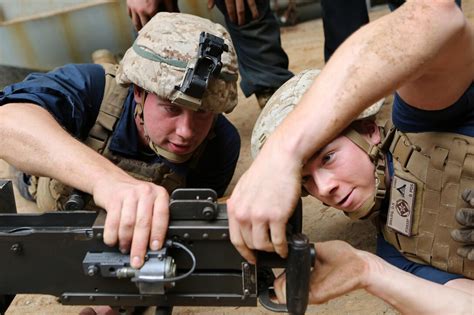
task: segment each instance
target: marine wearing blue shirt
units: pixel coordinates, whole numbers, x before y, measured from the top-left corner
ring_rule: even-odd
[[[60,207],[65,195],[73,188],[92,195],[94,204],[107,211],[103,237],[106,244],[115,245],[124,253],[130,249],[131,267],[141,268],[147,249],[157,250],[163,246],[169,219],[169,193],[179,187],[213,188],[219,196],[223,195],[234,173],[240,149],[240,138],[236,129],[222,114],[231,112],[237,104],[238,65],[235,51],[228,33],[223,26],[193,15],[161,12],[157,14],[141,31],[132,47],[128,49],[119,65],[105,64],[92,64],[66,65],[48,73],[33,73],[22,82],[8,86],[0,94],[0,157],[23,172],[32,175],[28,190],[40,205],[40,198],[46,204]]]
[[[69,64],[48,73],[34,73],[30,75],[23,81],[6,87],[0,93],[0,105],[23,102],[36,104],[44,108],[74,137],[84,141],[88,136],[97,119],[104,92],[105,80],[104,67],[94,64]],[[155,154],[150,148],[144,151],[139,148],[138,133],[134,120],[134,115],[136,104],[133,97],[133,89],[130,89],[125,101],[123,112],[112,135],[110,150],[115,153],[131,159],[135,159],[149,163],[164,163],[177,172],[186,176],[187,187],[203,187],[215,189],[219,196],[223,195],[233,175],[240,151],[240,138],[236,129],[222,114],[218,115],[214,128],[215,137],[210,139],[196,167],[189,168],[189,163],[173,163]]]

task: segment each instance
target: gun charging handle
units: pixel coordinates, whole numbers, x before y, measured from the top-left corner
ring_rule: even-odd
[[[276,312],[287,312],[293,315],[300,315],[305,314],[308,303],[310,277],[311,269],[315,262],[316,258],[316,252],[313,244],[310,243],[306,235],[301,233],[291,234],[288,243],[288,257],[285,264],[286,268],[286,305],[274,303],[270,297],[270,290],[273,288],[266,289],[259,295],[260,303],[269,310]]]
[[[291,240],[289,243],[289,250],[286,271],[286,291],[287,309],[290,314],[299,315],[305,313],[308,305],[309,287],[311,268],[314,265],[316,254],[313,244],[310,244],[306,235],[299,233],[293,235]]]

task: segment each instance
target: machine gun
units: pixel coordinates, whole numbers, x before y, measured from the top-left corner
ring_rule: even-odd
[[[16,214],[11,194],[11,183],[0,184],[0,208],[0,313],[5,311],[15,294],[26,293],[55,295],[63,305],[108,305],[130,310],[134,307],[157,306],[156,314],[171,314],[173,306],[256,306],[258,298],[261,304],[269,310],[303,315],[307,307],[310,271],[315,259],[315,248],[301,232],[302,215],[301,202],[287,228],[289,239],[289,255],[286,260],[273,253],[257,252],[258,265],[248,264],[238,253],[230,242],[226,209],[226,205],[217,202],[216,192],[206,189],[179,189],[172,194],[170,204],[170,218],[166,245],[160,251],[148,251],[143,267],[134,270],[129,263],[129,255],[121,254],[118,249],[106,246],[103,242],[105,211],[67,211],[39,214]],[[287,278],[287,305],[272,303],[271,294],[274,277],[271,268],[286,268]]]

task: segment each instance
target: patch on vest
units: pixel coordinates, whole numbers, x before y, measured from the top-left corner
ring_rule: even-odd
[[[390,205],[388,211],[387,222],[387,226],[406,236],[411,236],[412,226],[412,221],[414,206],[416,187],[415,183],[402,179],[396,176],[394,176],[392,181],[390,197]]]

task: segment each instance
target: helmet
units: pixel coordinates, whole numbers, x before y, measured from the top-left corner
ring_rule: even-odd
[[[259,116],[254,126],[251,138],[251,154],[254,159],[262,147],[266,140],[271,134],[281,123],[284,119],[295,107],[299,102],[302,97],[309,88],[320,71],[317,69],[310,69],[301,72],[289,80],[276,91],[269,100]],[[379,111],[382,106],[384,101],[382,99],[365,110],[355,119],[357,120],[367,118],[373,116]]]
[[[147,91],[169,100],[173,103],[196,110],[204,110],[219,113],[223,112],[230,113],[237,104],[237,88],[238,68],[236,54],[229,35],[223,26],[197,16],[179,13],[160,12],[153,17],[141,30],[132,47],[128,49],[120,64],[116,78],[118,83],[124,85],[134,84]]]

